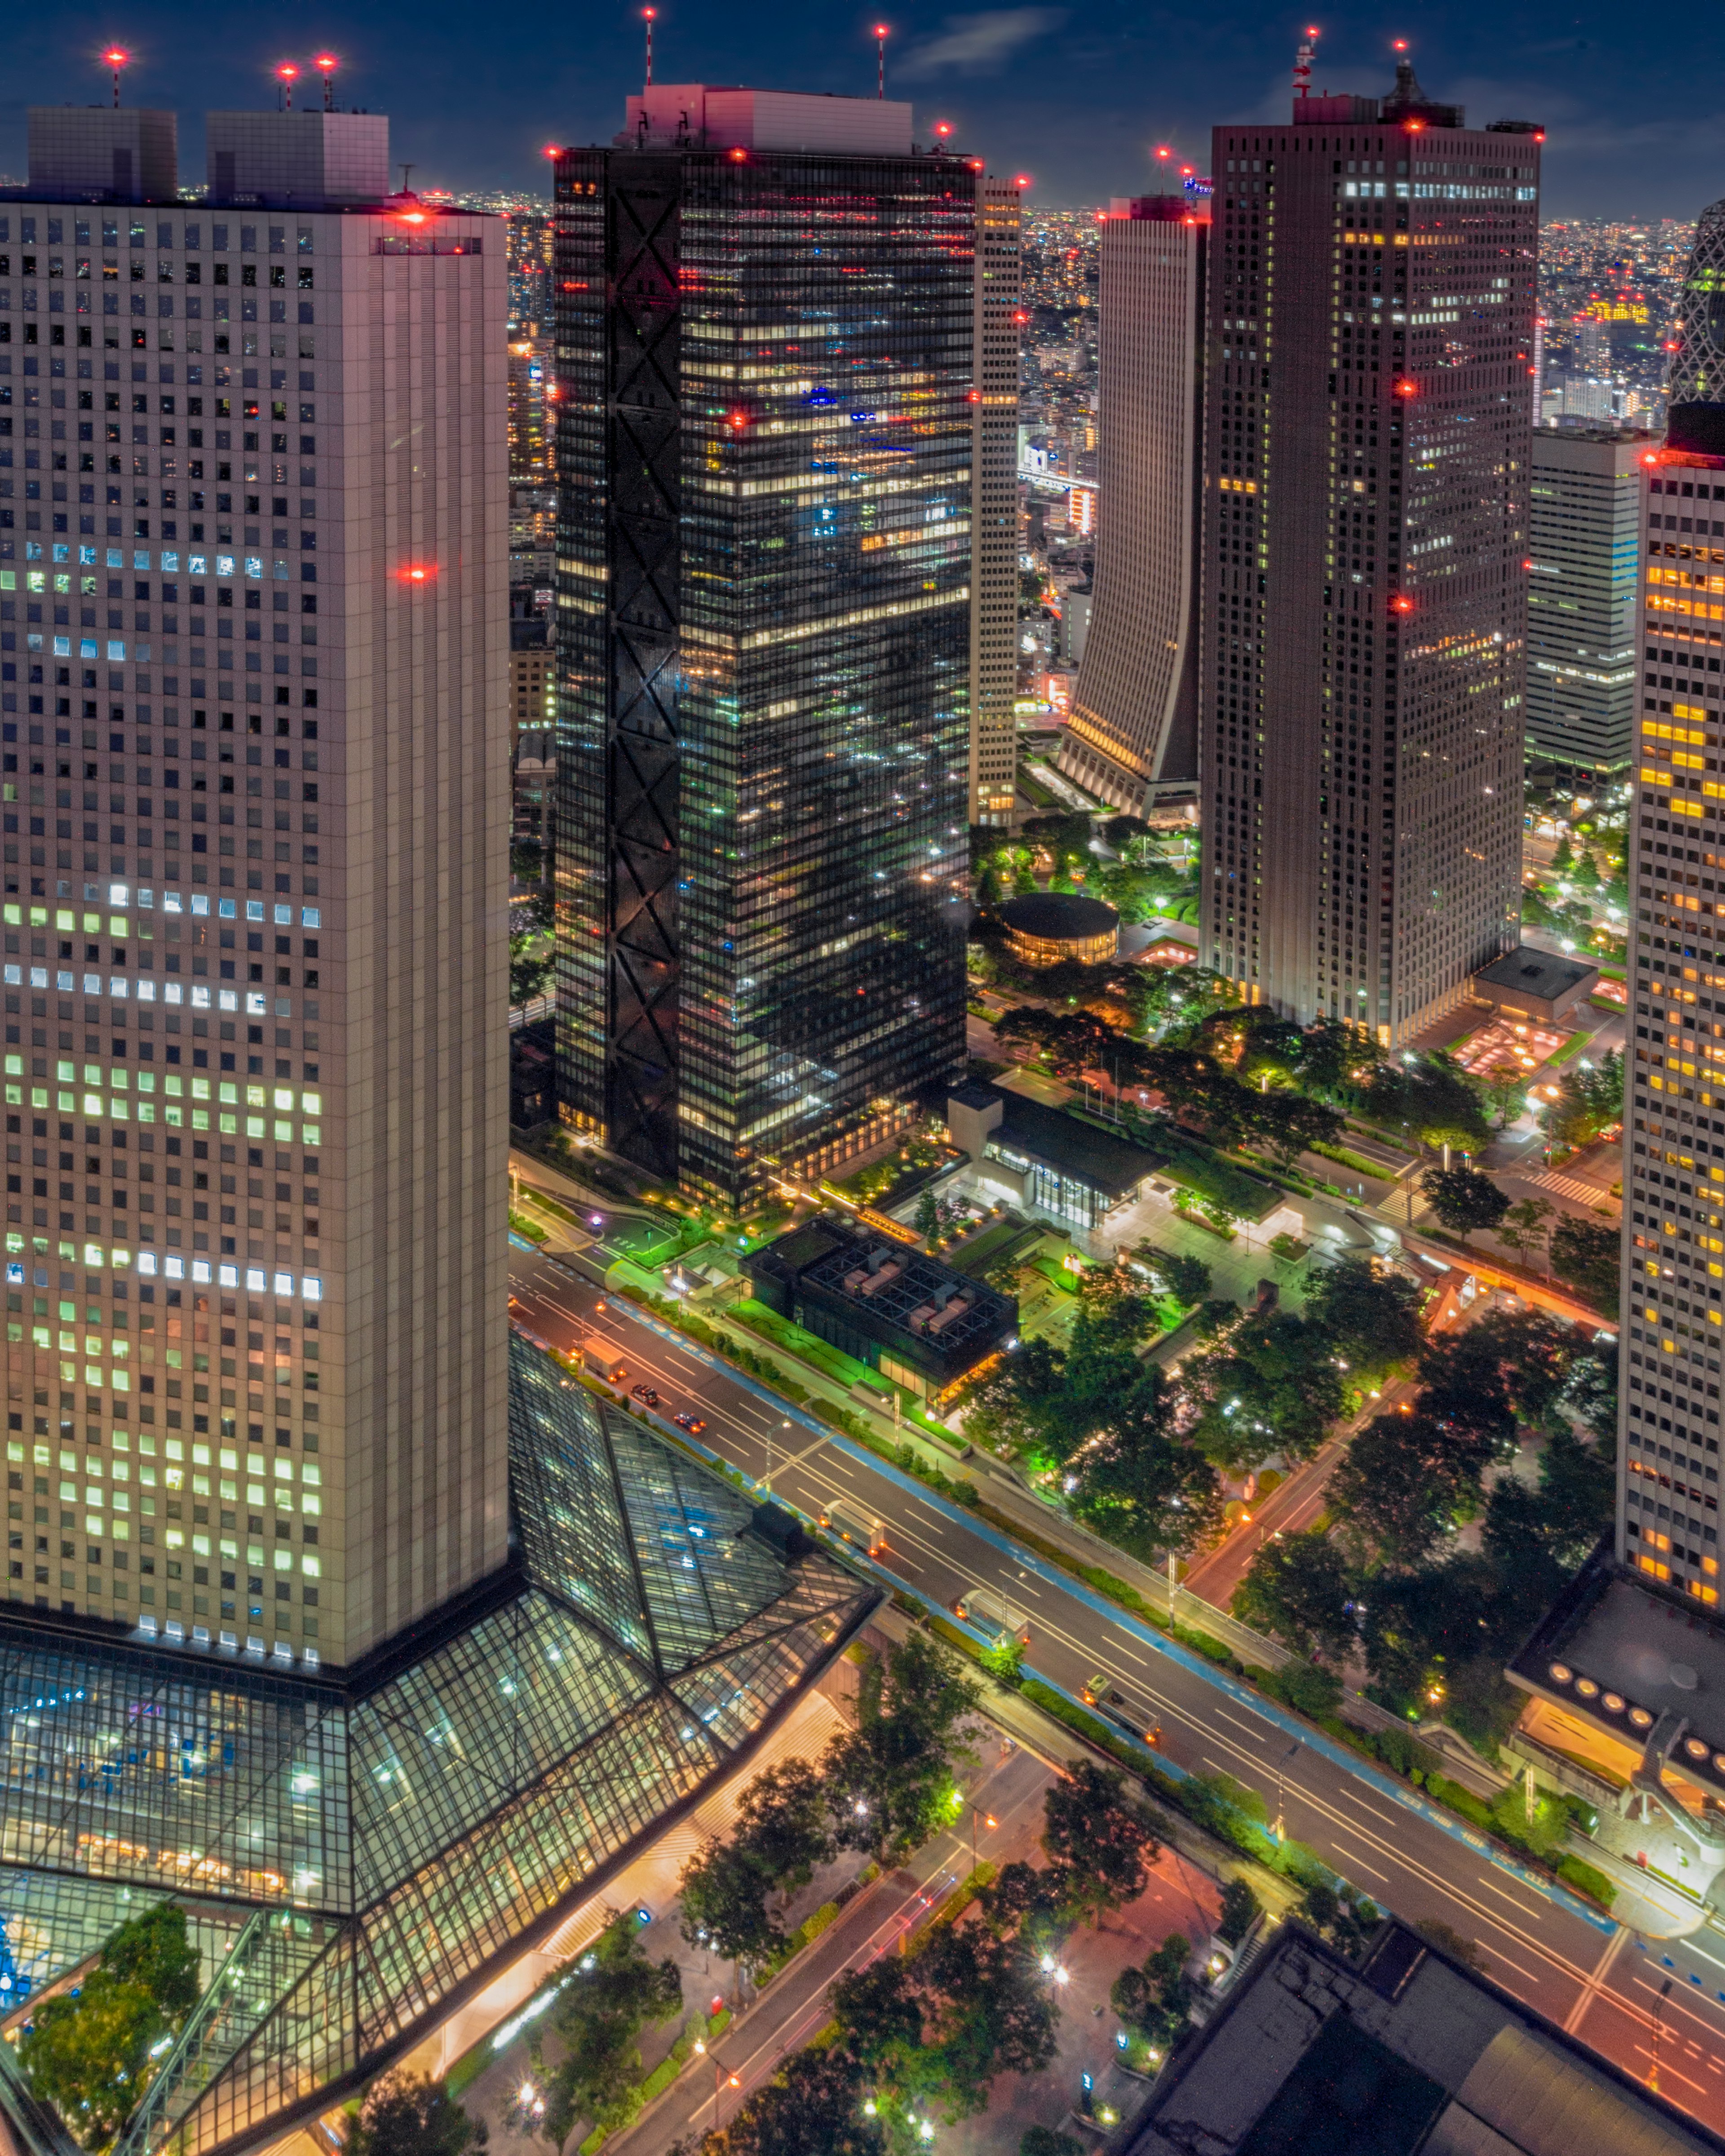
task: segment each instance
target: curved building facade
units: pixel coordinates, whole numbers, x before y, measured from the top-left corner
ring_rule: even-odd
[[[1059,768],[1116,808],[1137,814],[1158,780],[1196,775],[1195,621],[1199,583],[1198,530],[1201,500],[1202,364],[1209,213],[1204,203],[1173,194],[1117,203],[1106,220],[1100,246],[1098,427],[1099,515],[1094,607]]]
[[[1725,198],[1701,212],[1680,300],[1679,346],[1672,357],[1668,380],[1668,405],[1725,403]]]

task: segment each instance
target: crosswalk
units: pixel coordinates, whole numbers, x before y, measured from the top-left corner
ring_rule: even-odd
[[[1548,1169],[1535,1173],[1520,1174],[1518,1178],[1549,1190],[1574,1202],[1593,1207],[1609,1201],[1609,1194],[1598,1186],[1581,1182],[1558,1171]]]

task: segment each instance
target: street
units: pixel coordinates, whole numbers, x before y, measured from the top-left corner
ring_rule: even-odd
[[[660,1391],[665,1414],[691,1410],[707,1420],[701,1442],[755,1480],[771,1473],[774,1492],[809,1516],[839,1495],[885,1523],[883,1571],[934,1607],[944,1607],[974,1582],[989,1584],[1027,1613],[1035,1672],[1075,1695],[1094,1671],[1111,1676],[1134,1712],[1163,1725],[1165,1756],[1188,1770],[1230,1774],[1276,1805],[1278,1761],[1286,1760],[1284,1808],[1288,1833],[1315,1847],[1343,1876],[1407,1919],[1436,1918],[1478,1944],[1486,1973],[1634,2074],[1645,2074],[1651,2061],[1650,2008],[1666,1971],[1676,1976],[1660,2035],[1661,2087],[1716,2130],[1725,2131],[1725,1944],[1717,1933],[1644,1951],[1609,1922],[1492,1854],[1474,1830],[1109,1602],[845,1439],[821,1435],[793,1407],[572,1271],[511,1245],[510,1263],[518,1320],[565,1353],[595,1333],[624,1357],[630,1383],[645,1380]]]

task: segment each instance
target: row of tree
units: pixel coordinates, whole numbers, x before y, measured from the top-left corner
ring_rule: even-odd
[[[1050,1974],[1060,1941],[1077,1925],[1138,1898],[1159,1852],[1156,1816],[1129,1794],[1119,1770],[1074,1760],[1045,1798],[1041,1866],[1010,1863],[976,1894],[974,1911],[963,1922],[937,1922],[908,1953],[888,1954],[839,1979],[829,1994],[833,2021],[814,2046],[793,2056],[777,2078],[748,2100],[728,2127],[681,2147],[691,2156],[890,2156],[922,2146],[925,2128],[979,2114],[1000,2073],[1035,2074],[1055,2058],[1060,2007]]]
[[[1420,1389],[1407,1411],[1379,1416],[1359,1433],[1329,1486],[1332,1530],[1285,1534],[1258,1553],[1233,1601],[1236,1615],[1334,1670],[1361,1656],[1378,1682],[1401,1696],[1436,1701],[1455,1689],[1465,1668],[1495,1695],[1501,1665],[1610,1523],[1614,1500],[1616,1350],[1536,1310],[1492,1313],[1464,1332],[1428,1342],[1420,1357]],[[1544,1430],[1535,1483],[1511,1471],[1525,1430]],[[1458,1548],[1457,1532],[1471,1520],[1481,1526],[1478,1549]]]
[[[978,1394],[968,1426],[973,1436],[1020,1459],[1035,1472],[1059,1474],[1071,1513],[1122,1547],[1148,1561],[1169,1550],[1190,1551],[1217,1531],[1224,1502],[1220,1476],[1256,1467],[1273,1454],[1310,1457],[1345,1405],[1347,1391],[1418,1351],[1420,1290],[1373,1260],[1349,1260],[1313,1276],[1302,1316],[1279,1311],[1246,1317],[1230,1302],[1205,1303],[1194,1322],[1200,1339],[1175,1380],[1137,1351],[1158,1320],[1145,1281],[1131,1263],[1093,1270],[1081,1276],[1079,1308],[1065,1350],[1045,1339],[1029,1339]]]

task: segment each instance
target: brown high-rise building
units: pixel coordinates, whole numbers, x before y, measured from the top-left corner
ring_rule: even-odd
[[[1533,326],[1541,130],[1516,121],[1468,129],[1461,109],[1428,100],[1404,60],[1388,98],[1299,96],[1291,125],[1214,131],[1199,731],[1208,848],[1202,956],[1244,992],[1305,1023],[1322,1014],[1366,1025],[1385,1045],[1403,1043],[1462,995],[1471,973],[1515,942],[1517,918],[1530,424],[1527,388]]]

